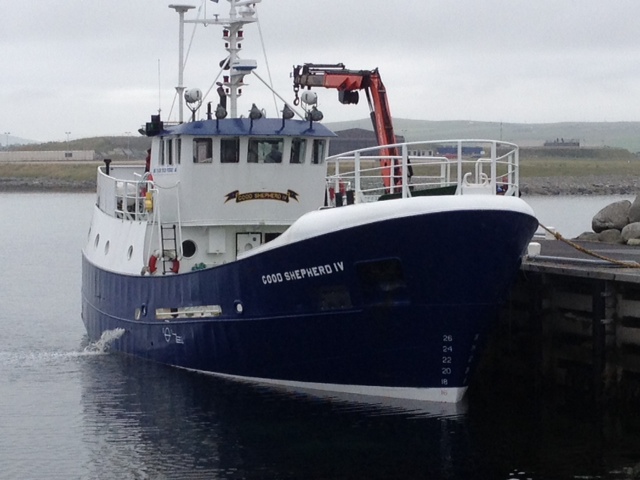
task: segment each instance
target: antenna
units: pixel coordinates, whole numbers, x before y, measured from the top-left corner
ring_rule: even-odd
[[[226,49],[228,53],[228,58],[226,62],[228,67],[228,73],[223,76],[222,83],[229,98],[229,113],[232,118],[237,118],[237,101],[242,92],[244,77],[256,68],[256,62],[252,60],[244,60],[239,58],[239,54],[244,37],[242,27],[248,24],[257,22],[255,5],[263,0],[228,0],[230,5],[229,17],[225,18],[218,15],[213,15],[213,19],[207,19],[183,20],[183,14],[177,9],[187,7],[183,5],[171,5],[181,16],[181,23],[208,24],[218,25],[224,27],[223,34]]]
[[[162,113],[161,112],[161,82],[160,63],[160,59],[158,59],[158,69],[157,67],[158,73],[158,114]]]

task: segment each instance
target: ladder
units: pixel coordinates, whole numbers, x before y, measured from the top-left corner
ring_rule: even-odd
[[[160,224],[161,242],[161,249],[162,253],[161,257],[162,263],[162,274],[164,275],[168,272],[177,273],[178,259],[177,229],[175,224],[167,225]],[[167,269],[167,264],[171,265]]]

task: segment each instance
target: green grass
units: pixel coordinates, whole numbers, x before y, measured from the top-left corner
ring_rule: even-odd
[[[31,163],[25,164],[6,163],[0,165],[0,178],[11,178],[34,179],[43,178],[70,181],[93,181],[96,177],[97,163],[85,164],[75,164],[71,165],[42,163],[38,164]]]
[[[521,178],[534,177],[571,177],[609,175],[636,175],[640,174],[640,160],[631,161],[623,160],[613,160],[607,161],[588,159],[548,159],[531,161],[533,160],[521,159],[520,166],[520,174]]]
[[[574,177],[594,175],[638,175],[640,171],[640,158],[624,149],[561,149],[525,148],[520,150],[520,174],[521,178],[532,177]]]
[[[520,177],[571,177],[607,175],[640,175],[640,158],[625,150],[617,149],[582,149],[571,154],[568,150],[561,152],[551,152],[540,149],[522,149],[520,155]],[[0,178],[17,178],[36,179],[43,178],[70,181],[86,182],[95,180],[97,167],[103,162],[96,162],[85,164],[74,164],[46,163],[0,163]]]

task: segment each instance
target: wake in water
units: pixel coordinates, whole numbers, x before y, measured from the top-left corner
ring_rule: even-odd
[[[101,355],[109,353],[112,342],[122,337],[126,329],[118,328],[119,329],[110,330],[103,332],[100,339],[95,342],[90,342],[86,337],[80,346],[81,350],[65,351],[67,350],[40,350],[36,349],[17,351],[0,351],[0,365],[9,366],[30,367],[40,365],[55,364],[71,359],[88,356]]]
[[[122,337],[125,333],[125,329],[121,328],[117,328],[112,330],[107,330],[102,333],[100,339],[95,342],[89,342],[89,344],[85,346],[83,352],[91,354],[101,354],[108,353],[113,342],[114,341]]]

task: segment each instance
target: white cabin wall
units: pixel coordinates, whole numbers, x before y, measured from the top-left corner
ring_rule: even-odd
[[[166,221],[177,221],[177,201],[174,197],[177,184],[180,194],[180,205],[190,205],[189,210],[181,208],[180,217],[183,225],[217,225],[266,224],[287,225],[303,214],[320,207],[324,199],[325,164],[315,165],[310,162],[311,147],[307,147],[305,162],[301,164],[289,164],[290,139],[285,137],[283,163],[268,164],[247,162],[247,138],[241,138],[239,163],[221,163],[219,158],[220,144],[219,138],[213,138],[213,158],[211,163],[193,163],[193,137],[184,136],[182,140],[181,164],[172,169],[167,165],[161,165],[155,171],[154,178],[159,188],[161,198],[159,208]],[[269,199],[256,199],[241,201],[243,195],[257,193],[272,193],[288,201]],[[297,194],[291,197],[286,196],[291,191]],[[235,199],[234,191],[241,197]]]
[[[139,275],[147,261],[148,252],[145,251],[145,240],[147,232],[147,222],[141,221],[130,221],[116,218],[106,214],[95,206],[91,226],[84,252],[89,261],[106,270],[128,274]]]
[[[238,226],[184,227],[182,233],[183,242],[192,241],[196,247],[195,255],[188,257],[182,257],[180,271],[185,272],[204,264],[207,268],[226,263],[236,260],[238,250],[243,251],[247,240],[242,237],[249,234],[256,237],[255,247],[265,242],[265,234],[270,233],[282,233],[287,227],[261,226]]]

